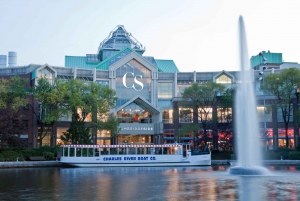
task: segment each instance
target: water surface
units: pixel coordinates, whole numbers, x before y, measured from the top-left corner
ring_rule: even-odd
[[[172,201],[183,200],[248,200],[252,201],[265,200],[286,200],[293,201],[300,200],[300,168],[296,167],[267,167],[272,171],[272,176],[237,176],[228,174],[228,167],[224,166],[213,166],[211,167],[194,167],[182,168],[178,167],[164,168],[54,168],[22,168],[0,169],[0,200],[79,200],[128,201],[143,200],[147,201],[162,200]]]

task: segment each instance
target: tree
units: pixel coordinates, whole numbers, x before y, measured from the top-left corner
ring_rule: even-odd
[[[215,115],[211,116],[208,114],[211,114],[214,107],[215,108],[216,108],[218,101],[218,96],[219,96],[224,93],[225,89],[225,86],[221,84],[212,82],[207,82],[200,85],[198,83],[194,83],[192,86],[185,89],[182,95],[184,101],[188,101],[193,106],[194,110],[194,114],[198,114],[198,118],[199,118],[201,122],[201,126],[203,130],[204,137],[208,136],[207,135],[207,131],[210,127],[211,128],[215,131],[214,133],[216,133],[217,127],[216,129],[217,120]],[[213,136],[214,148],[216,148],[217,140],[217,135],[215,134]]]
[[[25,132],[27,127],[28,126],[26,122],[22,121],[22,115],[21,113],[22,109],[28,107],[28,94],[25,87],[27,82],[26,79],[22,78],[18,76],[13,76],[9,79],[1,78],[0,81],[0,131],[1,147],[3,147],[5,143],[9,143],[14,145],[25,146],[25,145],[19,137],[19,135]]]
[[[300,70],[296,68],[290,68],[288,69],[284,69],[278,74],[270,74],[265,76],[263,81],[260,87],[260,90],[264,91],[265,94],[270,94],[275,96],[274,102],[277,107],[280,108],[282,117],[285,125],[286,148],[289,148],[288,131],[288,126],[290,122],[290,118],[293,113],[293,100],[297,89],[300,88]]]
[[[92,130],[92,135],[95,136],[98,128],[99,130],[108,119],[109,110],[115,106],[116,97],[115,96],[115,91],[107,87],[103,87],[103,86],[93,82],[86,82],[82,80],[78,79],[69,79],[65,84],[66,90],[65,97],[64,95],[65,104],[69,111],[72,115],[72,121],[70,129],[62,137],[63,140],[71,142],[74,144],[78,144],[91,142],[90,130]],[[88,123],[84,123],[87,117],[91,117],[92,121]],[[111,129],[116,130],[117,128]]]
[[[49,134],[50,128],[52,129],[54,123],[63,115],[67,113],[66,107],[64,105],[64,97],[65,89],[62,80],[57,79],[53,81],[53,85],[47,78],[43,77],[37,80],[37,84],[32,90],[35,100],[38,101],[39,107],[38,113],[35,109],[34,105],[30,105],[30,107],[36,117],[39,127],[38,136],[38,140],[39,146],[42,146],[42,143],[45,136]]]

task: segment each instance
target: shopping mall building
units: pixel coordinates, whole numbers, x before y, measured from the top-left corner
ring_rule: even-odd
[[[6,56],[0,54],[0,77],[18,75],[28,79],[28,86],[34,86],[39,77],[44,76],[51,80],[55,78],[66,79],[71,79],[75,78],[107,86],[115,90],[117,98],[116,107],[110,111],[120,119],[120,131],[117,137],[112,138],[109,131],[99,129],[97,136],[93,136],[94,142],[98,144],[146,143],[171,143],[176,141],[193,143],[195,141],[200,145],[202,133],[200,128],[197,134],[189,133],[180,137],[177,135],[184,125],[199,124],[200,120],[192,107],[177,103],[182,102],[181,93],[193,83],[204,83],[208,81],[224,84],[228,88],[233,87],[239,82],[238,71],[198,72],[180,72],[173,60],[156,59],[151,56],[143,56],[145,50],[144,46],[125,30],[124,26],[119,25],[100,44],[96,54],[87,54],[83,56],[65,56],[65,66],[39,65],[32,64],[25,66],[16,66],[16,52],[9,52],[7,65]],[[277,109],[272,108],[266,115],[267,135],[261,135],[262,141],[267,141],[268,149],[275,149],[285,145],[285,131],[283,121]],[[261,61],[260,54],[251,58],[252,69],[258,104],[258,118],[262,131],[264,127],[263,93],[259,91],[260,77],[259,73]],[[50,133],[43,140],[44,145],[54,145],[61,142],[60,137],[69,127],[71,117],[63,116],[53,126]],[[31,147],[36,147],[39,126],[31,110],[24,111],[29,130],[21,136]],[[281,53],[264,52],[269,62],[265,74],[279,72],[281,68],[299,67],[297,63],[283,63]],[[232,149],[233,132],[232,124],[225,130],[217,131],[218,146],[227,149]],[[290,144],[294,147],[299,135],[299,129],[296,124],[290,123],[288,132]],[[228,124],[228,118],[225,123],[221,116],[232,116],[232,108],[226,110],[226,114],[216,106],[211,111],[219,117],[218,124]],[[212,143],[213,133],[209,131],[206,137],[208,144]],[[39,105],[31,98],[31,103],[35,105],[35,110],[39,111]],[[295,97],[294,110],[296,111],[298,102]],[[178,111],[180,115],[174,115],[174,111]],[[267,103],[269,97],[265,96]]]

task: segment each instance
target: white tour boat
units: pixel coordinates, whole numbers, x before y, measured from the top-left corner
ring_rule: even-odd
[[[152,145],[125,145],[61,145],[61,153],[60,162],[71,166],[80,167],[147,167],[180,166],[211,166],[211,152],[199,152],[193,153],[190,148],[190,144],[174,144]]]

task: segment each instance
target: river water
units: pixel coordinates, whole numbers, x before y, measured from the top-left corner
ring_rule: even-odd
[[[300,167],[288,167],[284,166],[280,167],[268,167],[271,171],[272,175],[266,176],[240,176],[228,175],[228,166],[213,166],[211,167],[193,167],[183,168],[179,167],[157,168],[47,168],[18,168],[0,169],[0,200],[60,200],[80,200],[123,201],[164,201],[180,201],[203,200],[207,201],[212,200],[240,200],[244,201],[277,200],[293,201],[300,200]]]

